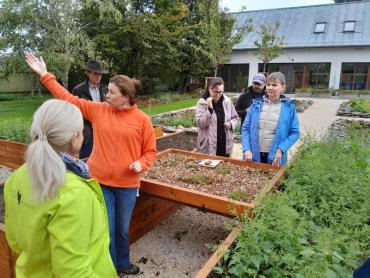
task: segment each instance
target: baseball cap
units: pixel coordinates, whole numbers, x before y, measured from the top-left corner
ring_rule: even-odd
[[[255,82],[261,85],[265,84],[266,82],[266,78],[264,74],[262,73],[256,73],[258,74],[254,75],[252,82],[252,83]]]

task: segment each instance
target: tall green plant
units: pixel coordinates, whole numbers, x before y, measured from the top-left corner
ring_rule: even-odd
[[[368,222],[370,211],[370,205],[367,201],[370,196],[370,163],[368,155],[370,151],[370,129],[358,129],[359,125],[353,125],[347,129],[346,139],[342,141],[331,139],[325,142],[313,142],[305,144],[288,171],[288,178],[284,181],[283,190],[268,196],[264,199],[262,205],[255,209],[255,219],[247,219],[234,248],[226,255],[223,263],[215,269],[226,277],[351,277],[353,270],[363,262],[370,254],[368,243],[370,239],[370,229]]]
[[[256,54],[258,58],[262,60],[263,64],[263,72],[266,72],[266,66],[269,62],[275,58],[279,57],[283,52],[284,41],[284,37],[278,36],[278,31],[280,27],[280,22],[277,20],[273,26],[262,24],[258,33],[260,37],[258,41],[257,39],[254,43],[258,50]]]

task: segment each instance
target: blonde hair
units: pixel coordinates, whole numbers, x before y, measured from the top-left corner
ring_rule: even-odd
[[[60,187],[64,184],[66,171],[65,165],[63,161],[56,152],[58,150],[64,150],[68,151],[72,138],[83,129],[83,119],[80,110],[75,106],[64,101],[53,99],[44,102],[34,114],[30,132],[32,141],[26,152],[26,163],[31,181],[35,192],[36,200],[43,201],[53,198],[59,191]]]

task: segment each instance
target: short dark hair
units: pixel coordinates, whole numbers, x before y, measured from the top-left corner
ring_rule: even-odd
[[[210,95],[209,89],[213,89],[215,86],[224,85],[224,82],[222,78],[220,77],[215,77],[211,79],[210,79],[206,87],[205,92],[202,97],[205,99],[207,99]]]
[[[220,85],[224,85],[224,82],[222,78],[220,77],[216,77],[212,78],[209,82],[208,86],[206,87],[211,88],[213,89],[216,86]]]

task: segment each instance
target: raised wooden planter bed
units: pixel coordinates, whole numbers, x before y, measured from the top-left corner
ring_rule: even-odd
[[[229,198],[206,193],[191,189],[185,188],[180,186],[159,181],[158,179],[142,178],[141,181],[141,191],[156,197],[205,210],[223,215],[229,216],[240,215],[247,211],[251,216],[253,208],[258,204],[258,198],[256,198],[251,202],[247,202],[237,201]],[[263,170],[273,170],[277,172],[268,182],[268,184],[264,187],[260,193],[264,195],[273,190],[277,187],[280,180],[285,175],[285,167],[278,167],[265,164],[249,162],[235,159],[207,155],[174,149],[168,149],[158,154],[158,159],[169,154],[177,154],[202,159],[222,159],[223,161],[238,165]]]
[[[247,210],[248,214],[252,212],[253,207],[257,205],[257,200],[249,203],[234,201],[228,198],[216,196],[172,185],[155,182],[149,179],[142,179],[142,186],[140,196],[137,201],[131,222],[130,233],[131,242],[135,241],[154,228],[158,223],[171,215],[183,204],[224,215],[231,216],[230,208],[234,208],[240,214]],[[0,164],[15,169],[24,163],[23,157],[26,145],[8,141],[0,140]],[[0,269],[1,277],[14,277],[14,272],[15,256],[11,252],[5,241],[4,225],[0,224]],[[272,178],[264,189],[262,195],[274,189],[278,186],[278,181],[282,178],[285,172],[284,167],[276,167],[257,163],[253,163],[227,158],[222,158],[223,160],[240,165],[252,167],[259,169],[270,169],[277,170],[277,174]],[[179,142],[184,147],[184,142],[188,142],[188,149],[192,150],[194,147],[192,139],[196,138],[196,133],[180,132],[156,139],[160,149],[165,149],[172,146],[174,142]],[[218,263],[224,252],[234,240],[238,228],[235,228],[220,247],[213,255],[206,264],[199,272],[196,277],[206,277],[211,272],[213,267]],[[167,152],[172,152],[179,153],[201,158],[219,159],[219,157],[215,157],[178,150],[171,149],[160,153],[159,156]]]

